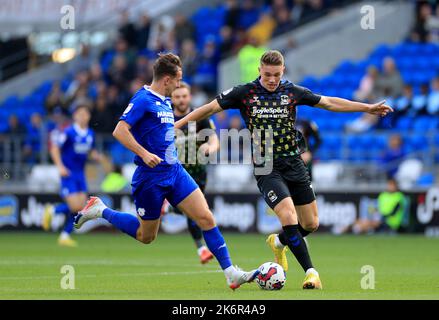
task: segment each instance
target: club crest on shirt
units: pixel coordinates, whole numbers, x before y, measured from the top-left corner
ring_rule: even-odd
[[[282,95],[281,98],[281,100],[280,104],[283,105],[288,105],[290,103],[290,99],[289,99],[288,95]]]

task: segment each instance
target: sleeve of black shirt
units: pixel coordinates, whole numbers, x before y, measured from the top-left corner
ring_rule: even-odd
[[[314,106],[318,103],[320,102],[321,96],[316,94],[312,93],[312,91],[307,88],[295,85],[295,95],[298,97],[297,102],[298,105],[303,105]]]
[[[225,91],[219,94],[216,98],[219,104],[222,109],[240,109],[242,105],[242,100],[245,93],[245,88],[243,85],[239,85]]]

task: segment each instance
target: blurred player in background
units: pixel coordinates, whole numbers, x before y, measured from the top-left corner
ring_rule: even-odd
[[[153,66],[153,80],[150,87],[145,86],[136,93],[121,117],[112,135],[127,148],[136,154],[134,161],[137,167],[132,180],[132,193],[136,207],[137,217],[128,213],[122,213],[106,207],[98,197],[91,197],[87,204],[78,214],[75,219],[75,227],[80,228],[86,221],[102,217],[118,229],[145,244],[151,244],[157,236],[160,224],[161,209],[165,199],[172,205],[180,210],[197,223],[202,230],[205,241],[209,249],[217,259],[223,271],[230,289],[235,289],[245,283],[253,281],[259,273],[257,269],[249,272],[245,272],[233,266],[225,241],[218,227],[202,192],[191,176],[186,171],[178,160],[175,144],[174,116],[169,97],[175,89],[179,87],[182,77],[181,61],[179,57],[171,53],[159,55]]]
[[[319,273],[314,268],[306,244],[303,238],[318,228],[318,214],[316,200],[308,171],[300,155],[306,150],[306,144],[301,133],[295,127],[296,105],[309,105],[336,112],[365,112],[383,116],[394,110],[382,102],[374,104],[359,103],[339,98],[316,95],[308,89],[298,86],[287,80],[281,80],[285,69],[284,58],[279,51],[271,50],[264,53],[260,60],[259,72],[260,76],[252,82],[229,89],[220,94],[211,102],[195,110],[174,125],[179,129],[191,121],[199,121],[225,109],[239,109],[249,129],[252,133],[253,147],[257,148],[265,161],[263,168],[270,162],[274,167],[264,174],[256,174],[256,168],[261,165],[255,162],[255,176],[259,188],[266,202],[275,212],[281,223],[283,230],[280,234],[273,234],[268,237],[267,242],[275,254],[276,261],[287,271],[288,267],[286,252],[286,246],[291,250],[305,272],[305,278],[302,289],[322,289]],[[273,138],[268,140],[267,135]]]
[[[70,237],[73,230],[74,215],[85,205],[87,198],[87,187],[85,175],[85,167],[88,156],[93,160],[103,162],[103,156],[95,150],[95,133],[88,127],[91,115],[88,103],[84,100],[76,101],[72,106],[72,110],[73,124],[62,130],[55,130],[52,134],[50,152],[51,158],[58,169],[61,177],[61,197],[66,201],[55,206],[50,205],[46,206],[43,216],[42,228],[48,232],[51,228],[52,219],[55,214],[62,214],[66,215],[66,222],[58,240],[59,245],[74,247],[78,244]]]
[[[206,164],[201,164],[197,159],[197,152],[200,150],[205,156],[215,153],[219,148],[219,141],[215,131],[215,127],[213,121],[209,119],[205,119],[196,123],[193,131],[189,130],[188,126],[183,127],[182,130],[176,133],[176,146],[178,150],[179,158],[187,172],[192,176],[202,192],[204,192],[207,182],[207,169]],[[171,97],[174,113],[174,118],[176,122],[181,119],[192,111],[191,106],[191,93],[190,86],[182,81],[179,88],[174,90]],[[197,248],[198,255],[202,264],[209,262],[214,257],[209,250],[203,243],[202,235],[202,231],[193,220],[187,217],[187,222],[188,228]],[[163,208],[166,213],[171,212],[179,214],[184,214],[177,208],[172,208],[166,200]],[[211,129],[211,134],[203,139],[197,135],[202,129]],[[189,144],[189,138],[196,139],[196,150],[191,150]]]
[[[315,153],[319,147],[321,143],[321,139],[319,134],[319,130],[317,124],[313,121],[305,119],[296,119],[296,129],[301,132],[304,138],[306,145],[306,150],[301,155],[301,157],[308,169],[309,174],[311,182],[313,179],[312,171],[313,163],[313,157]]]

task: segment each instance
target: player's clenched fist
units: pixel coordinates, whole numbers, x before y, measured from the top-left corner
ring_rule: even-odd
[[[145,164],[152,168],[153,168],[159,164],[159,163],[163,161],[163,159],[162,159],[156,155],[151,153],[147,152],[142,158]]]

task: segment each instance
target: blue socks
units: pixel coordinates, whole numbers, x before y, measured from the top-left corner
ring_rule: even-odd
[[[64,225],[63,232],[65,232],[69,234],[71,234],[73,230],[74,217],[73,213],[71,213],[69,208],[67,204],[65,203],[58,203],[54,208],[54,214],[57,215],[61,214],[65,214],[66,218],[65,224]]]
[[[113,210],[109,208],[105,208],[102,215],[104,219],[105,219],[118,229],[136,239],[137,231],[140,225],[140,223],[137,218],[137,217],[127,213],[123,213]]]
[[[203,231],[204,238],[207,246],[214,256],[215,256],[223,270],[233,265],[232,264],[228,250],[224,239],[217,226],[212,229],[207,231]]]
[[[67,204],[65,203],[60,203],[54,207],[54,213],[57,214],[70,214],[70,210]]]
[[[63,231],[69,234],[71,234],[73,230],[74,219],[74,215],[72,213],[68,212],[66,215],[66,220],[64,226]]]

